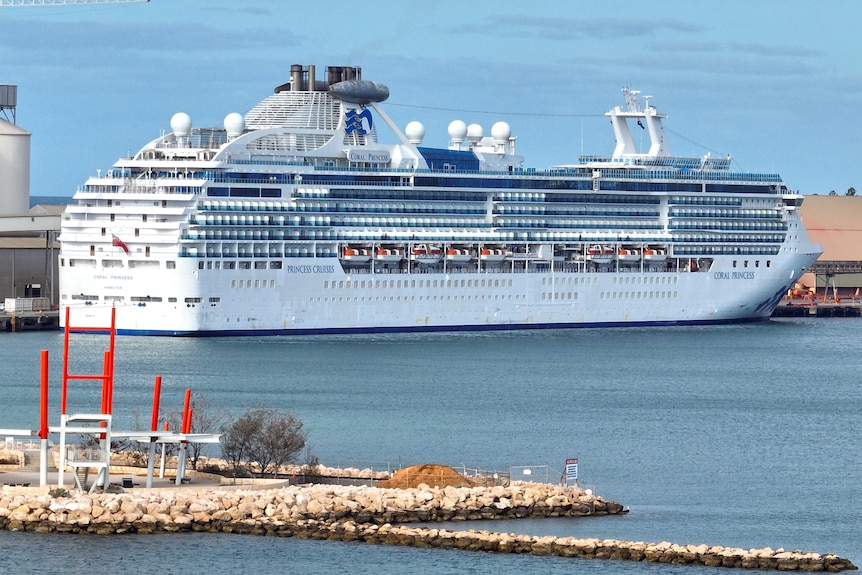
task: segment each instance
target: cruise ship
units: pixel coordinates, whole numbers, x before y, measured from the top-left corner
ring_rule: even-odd
[[[381,107],[390,94],[387,85],[362,78],[361,68],[331,66],[318,79],[314,66],[292,65],[289,80],[243,115],[232,111],[218,127],[194,127],[188,113],[174,114],[170,131],[80,186],[62,218],[59,276],[61,308],[69,308],[71,326],[108,327],[114,313],[118,334],[185,336],[487,330],[702,324],[764,320],[822,250],[809,240],[798,213],[803,197],[787,188],[778,174],[733,171],[730,157],[678,157],[671,154],[661,114],[649,99],[626,87],[619,105],[607,112],[617,143],[610,155],[582,155],[569,164],[529,168],[515,150],[516,137],[507,123],[500,121],[489,128],[456,120],[449,123],[447,148],[424,147],[425,127],[416,120],[399,129]],[[639,151],[635,135],[650,139]]]

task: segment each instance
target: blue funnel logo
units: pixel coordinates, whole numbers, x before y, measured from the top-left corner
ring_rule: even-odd
[[[347,111],[345,115],[345,121],[346,125],[345,130],[346,134],[350,134],[356,132],[361,135],[365,135],[369,133],[373,126],[373,119],[370,110],[365,109],[360,113],[353,109]]]

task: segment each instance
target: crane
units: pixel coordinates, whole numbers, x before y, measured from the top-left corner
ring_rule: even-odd
[[[135,2],[149,2],[149,0],[0,0],[0,7],[27,6],[58,6],[92,4],[102,5]]]

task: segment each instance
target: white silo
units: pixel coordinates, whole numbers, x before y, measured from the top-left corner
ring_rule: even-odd
[[[29,209],[30,166],[30,133],[0,117],[0,215],[19,215],[27,213]]]

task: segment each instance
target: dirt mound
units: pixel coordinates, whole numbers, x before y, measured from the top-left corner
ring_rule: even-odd
[[[447,486],[462,487],[473,487],[472,481],[449,466],[430,464],[423,464],[409,467],[399,470],[389,479],[377,483],[376,486],[387,488],[414,488],[423,483],[433,487],[443,487]]]

